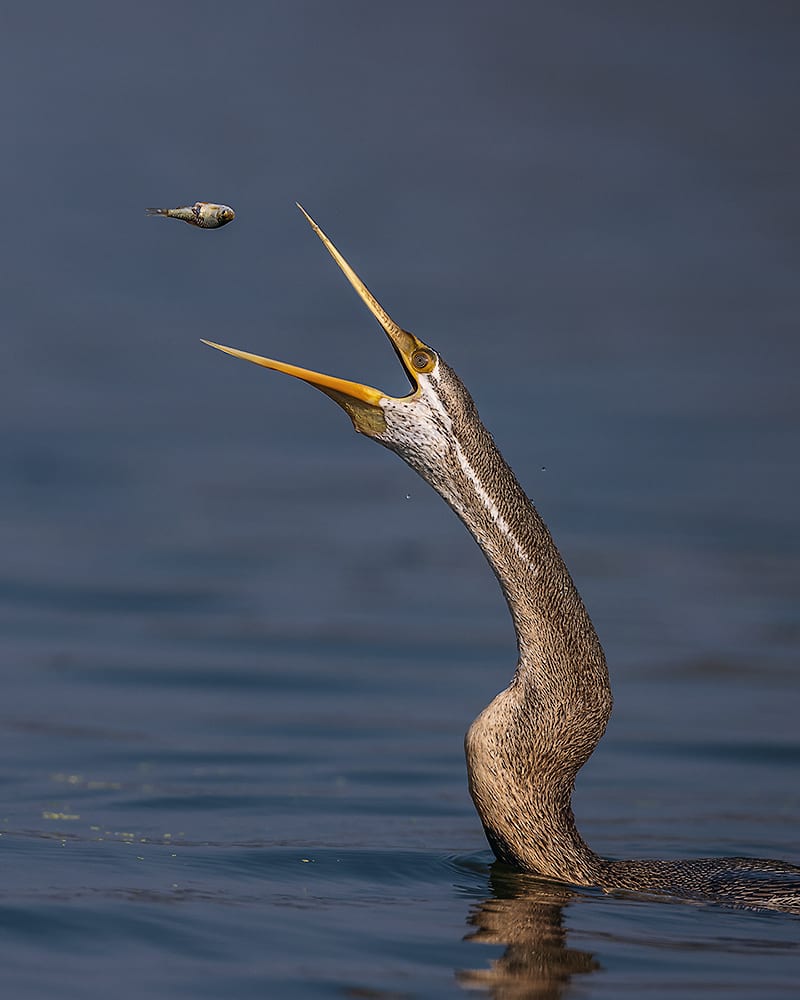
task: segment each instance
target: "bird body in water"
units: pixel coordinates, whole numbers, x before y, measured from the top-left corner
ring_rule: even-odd
[[[491,847],[500,861],[525,871],[577,885],[800,912],[800,868],[784,862],[744,858],[705,858],[690,860],[609,860],[589,849],[576,826],[570,802],[576,777],[602,737],[611,712],[612,698],[604,653],[588,613],[546,525],[497,448],[464,384],[438,353],[393,322],[317,224],[304,212],[317,235],[387,334],[411,382],[411,394],[397,399],[373,388],[208,342],[226,353],[299,378],[324,392],[348,412],[355,429],[397,453],[444,498],[464,523],[485,554],[503,590],[516,630],[519,658],[511,683],[485,708],[469,728],[465,742],[470,791]]]
[[[145,210],[148,216],[162,216],[177,219],[199,228],[210,229],[220,228],[235,219],[235,212],[230,206],[198,201],[194,205],[175,208],[149,208]]]

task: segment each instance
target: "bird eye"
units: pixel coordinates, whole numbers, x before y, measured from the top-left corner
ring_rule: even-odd
[[[415,371],[422,373],[430,372],[434,368],[435,359],[431,352],[424,350],[416,350],[411,357],[411,363]]]

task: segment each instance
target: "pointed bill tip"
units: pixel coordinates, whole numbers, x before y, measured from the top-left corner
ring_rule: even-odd
[[[259,356],[233,348],[201,338],[202,343],[219,351],[241,359],[261,364],[266,362],[273,363],[268,359],[264,359]]]
[[[296,206],[301,212],[310,225],[315,228],[318,228],[314,220],[305,209],[300,202],[296,202]]]
[[[298,201],[297,206],[360,298],[380,324],[389,338],[405,361],[421,344],[414,336],[401,328],[388,314],[373,295],[359,276],[322,229],[306,211]]]
[[[301,212],[314,231],[323,239],[324,235],[315,221],[304,208],[300,202],[296,202],[296,206]]]

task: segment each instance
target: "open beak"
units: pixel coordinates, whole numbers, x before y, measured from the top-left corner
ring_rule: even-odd
[[[383,412],[380,403],[387,394],[369,386],[313,371],[208,341],[202,340],[208,345],[233,356],[300,379],[317,388],[335,401],[349,413],[357,430],[368,433],[380,432],[384,427]],[[359,296],[378,321],[391,342],[414,386],[418,385],[417,373],[421,370],[420,358],[430,358],[431,351],[418,338],[398,326],[388,315],[327,236],[298,203],[298,207]]]

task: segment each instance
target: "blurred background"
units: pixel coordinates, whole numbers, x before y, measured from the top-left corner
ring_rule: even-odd
[[[172,837],[217,844],[299,842],[482,851],[486,848],[465,789],[461,733],[513,672],[514,642],[506,611],[484,559],[445,505],[394,456],[353,434],[345,414],[308,387],[209,351],[201,336],[404,394],[406,381],[388,344],[294,207],[302,201],[397,321],[443,353],[472,391],[484,420],[554,533],[607,649],[618,706],[607,737],[579,784],[578,813],[594,846],[610,853],[796,853],[798,740],[798,392],[800,73],[793,3],[374,3],[312,3],[25,4],[0,14],[0,111],[3,120],[0,381],[0,715],[6,843],[82,843]],[[144,207],[189,205],[198,199],[232,204],[237,220],[216,232],[144,215]],[[107,867],[77,880],[106,888],[127,883],[111,853]],[[22,853],[20,886],[35,884],[44,859]],[[44,882],[64,888],[59,858]]]

